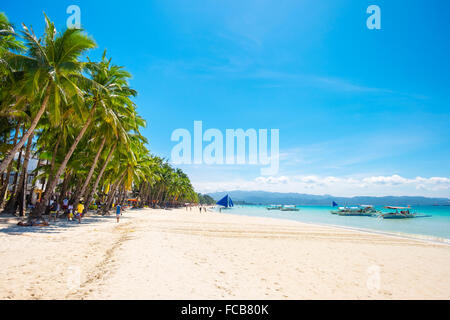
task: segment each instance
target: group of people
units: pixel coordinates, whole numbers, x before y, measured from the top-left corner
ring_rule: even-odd
[[[84,215],[85,206],[83,201],[79,202],[76,208],[74,208],[73,204],[68,202],[70,201],[66,197],[63,201],[62,210],[64,214],[66,214],[68,221],[72,221],[76,218],[80,224],[81,220]],[[50,199],[50,219],[53,218],[55,223],[60,211],[60,204],[56,201]],[[123,209],[122,205],[118,204],[115,206],[116,214],[116,219],[118,223],[122,214]]]
[[[75,217],[78,221],[78,223],[81,223],[81,219],[82,219],[85,207],[83,201],[79,202],[76,208],[75,209],[73,203],[69,203],[69,199],[65,198],[62,203],[62,211],[65,215],[66,214],[68,220],[73,221]],[[61,210],[60,205],[57,201],[53,200],[50,200],[50,219],[53,218],[55,222],[57,218],[58,217]]]
[[[75,207],[74,203],[70,202],[68,198],[64,198],[61,203],[57,198],[53,197],[49,202],[47,207],[48,219],[48,223],[42,216],[39,223],[33,222],[29,224],[19,223],[21,225],[47,225],[52,219],[55,223],[60,216],[65,216],[68,221],[75,221],[77,220],[80,225],[83,217],[87,209],[83,200],[80,201]],[[118,224],[121,214],[125,209],[124,205],[118,204],[113,204],[116,214],[116,219]],[[30,212],[35,208],[35,204],[30,202],[27,206]],[[96,203],[97,208],[101,207],[102,203]]]
[[[207,208],[203,206],[199,206],[200,214],[202,211],[206,213],[207,212]]]
[[[203,206],[198,206],[200,213],[202,212],[202,211],[206,213],[207,211],[207,207]],[[192,211],[192,206],[188,205],[185,206],[187,212],[188,210],[189,207],[189,211]]]

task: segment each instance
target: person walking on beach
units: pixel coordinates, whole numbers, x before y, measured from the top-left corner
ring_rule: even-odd
[[[68,209],[68,213],[67,216],[69,221],[72,221],[73,219],[73,207],[72,209]]]
[[[67,212],[68,208],[68,202],[69,202],[66,196],[63,200],[63,203],[62,208],[64,212],[65,213],[69,213]]]
[[[50,218],[53,217],[55,222],[56,222],[57,214],[57,205],[56,201],[54,201],[51,203],[50,210]]]
[[[73,205],[71,202],[68,206],[68,212],[70,217],[70,214],[73,219],[74,209]]]
[[[116,215],[117,223],[119,223],[120,216],[121,214],[121,210],[122,208],[120,204],[119,203],[116,207]]]
[[[82,214],[84,210],[84,205],[82,201],[81,200],[77,207],[77,211],[76,216],[79,222],[80,225],[81,221]]]

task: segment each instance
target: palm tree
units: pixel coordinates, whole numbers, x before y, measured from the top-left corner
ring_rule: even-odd
[[[129,88],[127,80],[132,76],[121,67],[111,64],[111,59],[106,60],[106,50],[103,54],[102,61],[98,63],[89,63],[86,68],[94,81],[102,86],[106,90],[94,90],[92,94],[96,96],[96,101],[101,106],[97,119],[95,119],[98,124],[97,128],[97,132],[101,138],[101,142],[97,150],[95,157],[85,181],[78,195],[76,196],[75,205],[77,205],[80,197],[85,195],[89,184],[93,175],[102,151],[109,136],[113,141],[115,136],[120,132],[123,136],[124,132],[120,122],[120,118],[129,119],[134,117],[134,114],[130,114],[129,109],[134,112],[134,104],[129,98],[136,95],[135,91]],[[126,114],[122,114],[125,110]]]
[[[4,15],[0,13],[0,160],[0,174],[7,170],[7,175],[0,189],[0,204],[5,197],[10,173],[16,171],[9,203],[24,210],[27,183],[28,161],[31,155],[38,158],[34,181],[40,180],[45,190],[41,201],[30,216],[40,216],[46,208],[48,201],[55,191],[61,196],[72,193],[71,201],[76,205],[81,198],[87,199],[85,209],[100,190],[107,195],[106,204],[103,209],[106,214],[114,201],[122,202],[132,192],[140,201],[140,205],[168,203],[176,205],[185,201],[197,201],[198,197],[185,173],[181,170],[172,168],[164,159],[150,154],[146,146],[148,142],[140,133],[140,129],[145,126],[145,121],[139,116],[132,100],[137,94],[128,84],[130,74],[121,67],[112,64],[105,52],[100,62],[81,62],[80,57],[88,50],[95,47],[95,43],[80,30],[73,29],[58,33],[47,17],[44,35],[39,40],[32,30],[24,26],[22,34],[23,44]],[[19,153],[17,161],[13,159]]]
[[[4,76],[11,71],[9,66],[5,58],[12,52],[17,52],[19,53],[24,51],[25,47],[18,39],[12,24],[10,23],[8,19],[4,13],[0,12],[0,75]]]
[[[94,41],[78,29],[67,29],[61,34],[57,34],[54,24],[45,16],[46,26],[43,38],[39,40],[32,30],[24,26],[23,36],[28,49],[26,55],[16,54],[9,51],[5,59],[7,64],[15,70],[24,72],[24,78],[16,93],[17,99],[16,108],[26,101],[25,97],[32,99],[39,107],[33,118],[30,125],[20,140],[8,154],[0,165],[0,173],[2,173],[34,131],[49,104],[51,113],[58,119],[60,112],[59,108],[62,101],[66,102],[75,97],[82,99],[81,91],[77,84],[78,80],[87,80],[82,74],[83,63],[78,60],[83,53],[96,46]]]

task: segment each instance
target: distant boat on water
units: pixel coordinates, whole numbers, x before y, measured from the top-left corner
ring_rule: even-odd
[[[271,205],[265,208],[268,210],[272,210],[289,211],[299,211],[301,210],[294,205]]]
[[[300,211],[300,210],[298,207],[297,209],[295,205],[285,205],[279,210],[284,211]]]
[[[234,207],[234,206],[233,202],[231,198],[227,193],[227,195],[215,203],[226,208],[230,208]]]
[[[266,208],[268,210],[280,210],[282,207],[282,205],[271,205]]]

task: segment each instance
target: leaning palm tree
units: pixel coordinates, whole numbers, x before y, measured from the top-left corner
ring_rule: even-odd
[[[0,206],[3,199],[12,199],[14,203],[25,206],[27,162],[31,156],[39,158],[33,181],[40,180],[44,194],[30,217],[39,216],[43,213],[50,197],[55,194],[62,196],[71,195],[71,201],[75,204],[82,198],[87,199],[86,209],[98,191],[107,196],[105,210],[109,209],[114,201],[122,202],[131,191],[139,200],[141,205],[168,203],[177,205],[185,200],[196,202],[198,198],[188,178],[182,171],[172,168],[165,159],[151,155],[146,147],[147,141],[140,133],[140,128],[145,127],[145,122],[138,114],[132,99],[137,93],[128,84],[129,74],[121,67],[115,66],[104,55],[100,62],[82,62],[79,57],[96,44],[80,30],[67,30],[62,33],[57,33],[54,26],[47,17],[44,35],[38,39],[32,30],[24,26],[22,37],[27,50],[22,52],[23,45],[4,15],[0,14],[0,162],[0,174],[7,172],[6,179],[1,179],[0,196]],[[16,172],[12,188],[8,188],[9,173]],[[33,182],[31,194],[37,185]],[[19,158],[13,161],[18,152]]]
[[[80,197],[85,195],[89,184],[93,175],[102,151],[106,143],[108,137],[115,141],[114,136],[126,134],[127,129],[123,130],[122,124],[120,118],[130,121],[136,118],[134,104],[130,98],[136,95],[136,92],[128,86],[127,79],[132,76],[121,67],[111,64],[111,60],[106,60],[106,50],[103,54],[102,61],[98,63],[88,63],[86,69],[91,78],[104,89],[90,88],[89,92],[93,97],[94,103],[93,108],[98,107],[98,111],[94,120],[96,125],[95,130],[101,137],[101,141],[96,151],[96,155],[83,185],[76,197],[75,206],[79,203]]]
[[[83,63],[78,60],[82,54],[96,46],[95,42],[79,29],[68,29],[61,33],[57,33],[54,25],[45,15],[46,26],[43,38],[38,39],[32,29],[28,29],[24,24],[22,34],[28,49],[25,55],[9,52],[5,57],[5,61],[16,71],[24,72],[24,77],[15,93],[17,101],[14,107],[18,107],[22,104],[28,102],[26,98],[32,99],[37,106],[33,113],[33,119],[20,140],[11,150],[0,165],[1,174],[13,159],[15,155],[34,131],[46,109],[50,107],[50,112],[57,120],[60,114],[60,105],[62,100],[67,103],[74,98],[83,99],[82,90],[76,85],[82,80],[88,80],[82,75]]]

